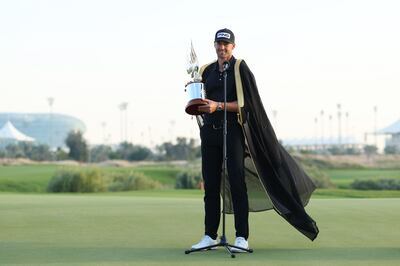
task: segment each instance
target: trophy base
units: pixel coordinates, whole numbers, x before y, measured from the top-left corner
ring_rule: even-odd
[[[205,113],[203,112],[198,111],[198,107],[207,104],[207,102],[202,99],[192,99],[194,100],[190,100],[185,108],[185,112],[189,114],[190,115],[200,115]]]

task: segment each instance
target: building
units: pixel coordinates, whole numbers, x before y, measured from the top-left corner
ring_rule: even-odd
[[[398,150],[400,150],[400,118],[399,120],[388,126],[378,131],[377,134],[381,134],[389,136],[385,141],[385,148],[388,147],[393,147],[397,149]]]
[[[289,139],[285,139],[281,141],[284,146],[296,150],[323,151],[328,150],[332,148],[340,148],[345,149],[349,148],[356,149],[362,149],[363,144],[358,141],[352,137],[345,137],[340,139],[336,138],[323,138],[325,139],[317,138],[305,138]]]
[[[65,147],[65,139],[70,131],[78,131],[85,132],[86,128],[85,124],[77,118],[68,115],[43,113],[0,113],[0,127],[4,126],[9,120],[17,130],[35,139],[36,143],[49,145],[52,148]]]

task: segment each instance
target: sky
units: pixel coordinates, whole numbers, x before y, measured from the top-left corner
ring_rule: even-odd
[[[227,27],[235,33],[236,39],[235,57],[244,59],[254,74],[264,106],[280,139],[311,138],[322,134],[336,136],[338,131],[337,104],[341,104],[341,111],[349,114],[347,122],[342,119],[342,135],[351,135],[360,141],[364,140],[364,133],[373,131],[375,127],[382,128],[400,119],[399,97],[400,93],[400,1],[349,0],[323,1],[314,0],[254,1],[208,1],[158,0],[136,1],[120,0],[106,1],[96,0],[42,1],[0,0],[0,112],[22,112],[49,113],[50,109],[47,98],[54,97],[53,112],[75,116],[83,121],[87,127],[85,134],[90,143],[118,143],[121,139],[121,115],[127,126],[122,137],[137,144],[154,145],[183,136],[199,139],[197,123],[183,111],[187,101],[183,86],[191,79],[186,72],[186,62],[191,40],[201,65],[217,59],[213,45],[215,31]],[[123,101],[128,103],[127,111],[122,115],[118,107]],[[333,118],[330,124],[328,120],[330,114]],[[272,116],[274,109],[277,113],[276,117]],[[378,109],[375,117],[374,106]]]

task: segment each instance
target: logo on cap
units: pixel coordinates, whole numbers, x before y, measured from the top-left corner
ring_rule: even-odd
[[[217,32],[217,36],[218,40],[220,38],[230,39],[231,35],[229,33],[223,32],[219,32],[218,34]]]

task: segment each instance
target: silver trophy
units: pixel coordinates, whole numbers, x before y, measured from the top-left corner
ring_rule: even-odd
[[[194,50],[192,42],[191,43],[191,47],[188,60],[187,71],[190,76],[191,76],[192,80],[186,85],[185,90],[187,96],[189,100],[185,108],[186,113],[193,115],[198,115],[202,113],[197,110],[199,106],[207,104],[204,100],[206,97],[204,88],[204,84],[201,82],[202,78],[199,72],[199,64],[197,56]]]

